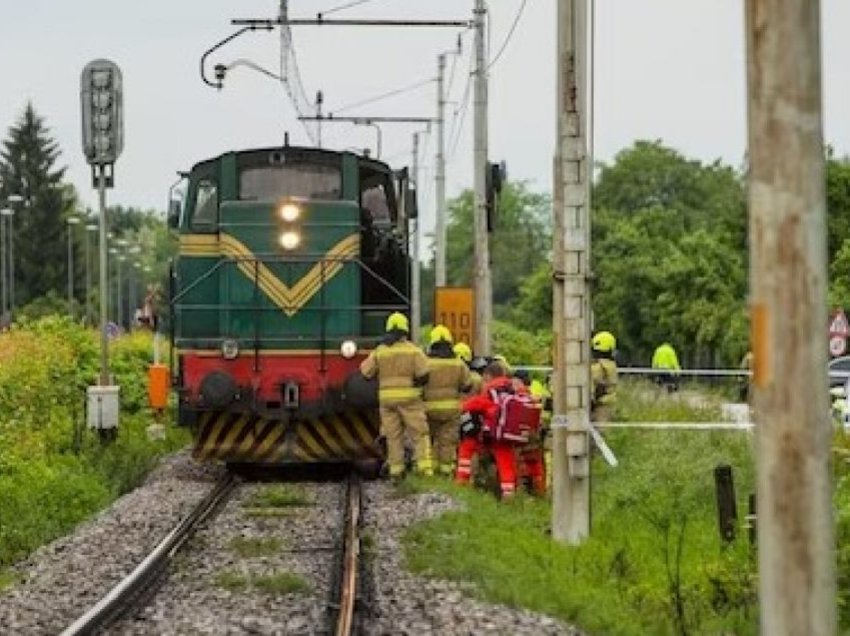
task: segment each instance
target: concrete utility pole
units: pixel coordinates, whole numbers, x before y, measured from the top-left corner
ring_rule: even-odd
[[[487,224],[486,174],[488,159],[488,97],[485,28],[487,8],[484,0],[475,0],[474,16],[476,61],[474,75],[474,251],[475,329],[474,351],[479,354],[492,354],[491,345],[492,297],[488,231]]]
[[[447,243],[446,228],[445,171],[445,142],[444,138],[445,118],[445,95],[444,83],[446,63],[446,55],[441,53],[438,57],[437,97],[437,115],[436,119],[437,139],[435,170],[436,220],[435,241],[436,245],[435,270],[435,283],[437,287],[444,287],[446,283],[446,247]]]
[[[552,535],[555,540],[576,544],[587,536],[590,529],[590,483],[588,430],[590,403],[590,304],[588,282],[590,255],[589,185],[591,161],[587,147],[587,0],[558,0],[557,31],[557,145],[554,170],[554,312],[555,354],[554,367],[553,488]]]
[[[747,0],[746,5],[749,108],[749,178],[751,295],[754,399],[757,439],[760,628],[762,634],[823,636],[837,634],[835,561],[831,495],[830,446],[832,430],[827,401],[826,302],[826,230],[824,150],[822,134],[820,50],[820,4],[818,0]]]
[[[420,258],[419,222],[418,217],[410,221],[410,231],[412,236],[411,255],[412,264],[411,287],[411,325],[413,342],[418,342],[421,320],[421,283]],[[415,189],[415,195],[418,202],[419,192],[419,132],[414,132],[413,137],[412,166],[412,178]]]

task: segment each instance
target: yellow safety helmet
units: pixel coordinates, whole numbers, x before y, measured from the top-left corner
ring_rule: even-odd
[[[607,331],[601,331],[594,335],[591,342],[593,350],[602,353],[612,353],[616,348],[616,339],[613,334]]]
[[[472,359],[472,351],[470,347],[464,342],[459,342],[453,347],[453,351],[455,355],[466,363],[470,363]]]
[[[407,317],[403,314],[399,312],[394,312],[387,318],[386,325],[386,331],[389,332],[395,330],[401,330],[399,331],[409,332],[409,325]]]
[[[493,355],[493,361],[501,364],[507,374],[512,374],[512,367],[504,356],[500,354]]]
[[[453,343],[453,338],[451,332],[446,326],[441,324],[434,326],[430,333],[430,344],[433,345],[440,341],[444,341],[450,344]]]

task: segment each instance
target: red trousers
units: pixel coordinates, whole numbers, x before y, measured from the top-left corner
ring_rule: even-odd
[[[502,497],[514,495],[517,479],[515,446],[509,443],[499,442],[482,443],[478,438],[468,437],[461,440],[458,450],[458,462],[456,476],[456,483],[469,483],[471,476],[473,458],[483,450],[491,453],[496,464]]]
[[[545,494],[546,489],[545,466],[543,454],[543,450],[539,444],[526,446],[521,448],[519,452],[519,476],[521,481],[527,480],[532,494],[541,495]]]

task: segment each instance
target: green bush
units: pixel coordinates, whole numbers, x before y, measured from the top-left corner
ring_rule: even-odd
[[[20,559],[40,545],[63,534],[116,497],[138,485],[160,456],[185,444],[185,432],[170,428],[164,441],[149,441],[145,430],[152,421],[146,410],[146,374],[153,340],[147,332],[122,337],[111,345],[111,368],[121,388],[122,410],[120,430],[114,442],[105,446],[84,427],[85,388],[96,381],[99,369],[98,339],[96,332],[85,329],[65,318],[52,316],[31,321],[23,320],[10,332],[0,335],[0,569]]]

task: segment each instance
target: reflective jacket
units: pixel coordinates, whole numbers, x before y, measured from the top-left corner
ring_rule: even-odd
[[[379,403],[384,404],[409,402],[421,398],[421,388],[428,379],[428,363],[425,354],[416,346],[404,338],[390,344],[380,344],[361,364],[360,371],[365,378],[377,377],[379,388]]]
[[[591,367],[591,385],[592,392],[591,399],[594,406],[601,405],[601,406],[613,404],[616,399],[616,389],[618,377],[616,361],[606,358],[598,358],[593,360]]]
[[[655,350],[652,360],[652,368],[664,370],[680,370],[679,362],[674,348],[669,343],[664,343]]]
[[[424,389],[424,397],[427,414],[457,414],[460,410],[460,394],[468,392],[471,386],[470,371],[462,359],[453,356],[445,357],[435,355],[427,357],[429,373],[428,381]]]

